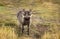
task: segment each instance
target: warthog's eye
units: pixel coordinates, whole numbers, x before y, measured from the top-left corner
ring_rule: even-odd
[[[30,12],[28,12],[26,13],[30,16],[31,15]]]
[[[32,14],[28,11],[26,11],[26,13],[25,11],[23,15],[26,16],[26,15],[30,16]]]

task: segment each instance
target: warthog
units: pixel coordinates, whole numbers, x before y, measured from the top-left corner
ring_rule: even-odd
[[[28,28],[27,32],[28,32],[27,34],[29,35],[29,31],[30,22],[31,14],[31,10],[27,10],[23,9],[23,10],[18,12],[17,15],[17,17],[19,22],[22,26],[22,35],[24,32],[24,27],[26,24]]]

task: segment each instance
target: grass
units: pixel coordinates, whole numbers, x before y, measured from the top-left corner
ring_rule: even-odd
[[[16,28],[18,26],[19,22],[17,21],[17,18],[16,15],[12,15],[17,13],[17,10],[15,8],[9,8],[4,6],[0,6],[0,39],[34,39],[37,38],[38,39],[37,36],[39,36],[39,39],[41,38],[41,39],[60,39],[60,30],[59,30],[60,28],[59,26],[60,26],[60,23],[59,23],[59,14],[58,14],[59,12],[58,12],[58,8],[60,8],[58,6],[60,6],[60,5],[56,5],[49,2],[49,3],[43,3],[42,5],[36,7],[34,6],[32,7],[33,9],[34,10],[37,11],[37,13],[40,13],[40,14],[36,14],[35,17],[37,16],[38,17],[38,16],[41,17],[41,19],[37,19],[35,18],[36,20],[33,19],[33,22],[30,28],[30,30],[31,32],[30,32],[31,37],[30,36],[25,36],[25,35],[23,36],[21,35],[20,37],[17,36],[18,33],[16,34],[17,31]],[[40,22],[40,20],[42,21]],[[42,22],[42,24],[40,24]],[[38,23],[40,23],[38,24]],[[42,30],[40,31],[40,30]],[[42,32],[44,32],[42,33]],[[24,7],[25,8],[25,7]],[[29,8],[29,7],[28,7]],[[21,32],[21,31],[20,32]],[[42,34],[42,35],[41,35]]]
[[[0,39],[17,39],[15,32],[14,34],[14,29],[9,27],[0,27]]]

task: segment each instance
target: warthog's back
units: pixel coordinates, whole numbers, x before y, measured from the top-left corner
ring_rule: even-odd
[[[17,12],[17,17],[19,22],[22,23],[23,21],[23,12],[21,10],[18,14]]]

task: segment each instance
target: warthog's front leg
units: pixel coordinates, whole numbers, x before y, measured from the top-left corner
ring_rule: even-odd
[[[28,26],[27,35],[29,35],[29,24],[28,23],[27,28]]]
[[[22,23],[22,35],[24,32],[24,25]]]

